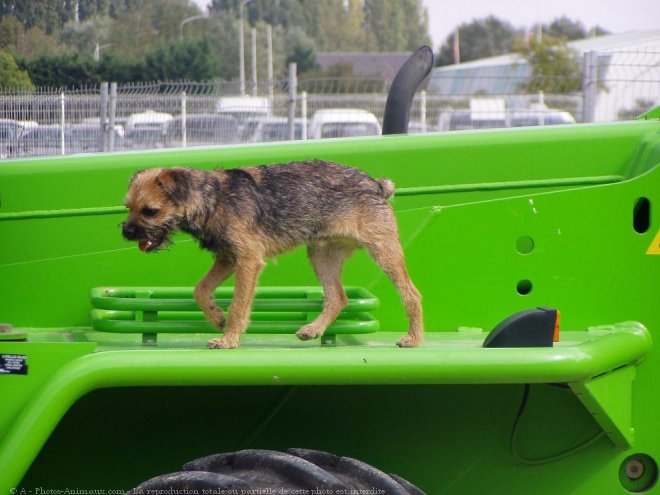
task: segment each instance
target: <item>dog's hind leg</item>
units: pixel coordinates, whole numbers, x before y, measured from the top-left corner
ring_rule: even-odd
[[[258,257],[248,257],[245,256],[237,258],[235,266],[236,276],[234,291],[234,296],[229,311],[227,325],[223,337],[209,340],[207,345],[211,348],[234,348],[238,347],[241,333],[245,331],[249,322],[249,318],[258,277],[264,266],[263,260]]]
[[[308,256],[316,274],[324,289],[324,303],[322,312],[315,320],[301,328],[296,334],[301,340],[308,340],[322,336],[326,329],[336,318],[348,302],[341,280],[341,273],[344,261],[352,254],[354,247],[340,242],[322,241],[308,245]]]
[[[397,345],[401,347],[416,347],[422,342],[424,333],[423,322],[423,316],[420,293],[412,282],[408,274],[402,248],[399,241],[398,233],[393,213],[389,213],[385,217],[384,222],[365,222],[371,227],[363,233],[364,245],[374,260],[379,264],[398,290],[406,310],[409,321],[409,331],[403,338],[398,341]]]
[[[227,259],[218,257],[209,271],[196,285],[194,291],[194,298],[207,319],[216,329],[221,330],[225,327],[225,320],[222,309],[215,304],[214,295],[214,290],[234,272],[234,264]]]

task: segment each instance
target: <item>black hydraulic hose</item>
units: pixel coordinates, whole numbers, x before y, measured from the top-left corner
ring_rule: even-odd
[[[419,85],[429,73],[433,65],[433,53],[431,47],[423,46],[416,50],[402,66],[399,70],[393,81],[387,98],[384,115],[382,134],[407,134],[410,115],[410,110],[413,97]]]

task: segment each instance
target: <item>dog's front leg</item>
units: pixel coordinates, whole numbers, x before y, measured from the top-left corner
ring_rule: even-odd
[[[225,326],[225,320],[222,309],[215,304],[214,293],[215,289],[234,272],[234,264],[228,259],[217,257],[213,265],[209,271],[197,284],[194,291],[194,296],[197,303],[207,319],[216,329],[221,331]]]
[[[223,337],[212,339],[207,343],[210,348],[234,348],[238,347],[241,333],[245,331],[249,322],[249,318],[254,294],[258,277],[265,264],[260,257],[241,257],[236,260],[235,265],[236,277],[233,300],[229,309],[228,322]]]

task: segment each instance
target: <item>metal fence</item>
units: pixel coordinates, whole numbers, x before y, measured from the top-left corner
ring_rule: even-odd
[[[239,83],[233,82],[186,83],[175,82],[123,85],[109,84],[72,90],[45,88],[29,91],[0,92],[0,157],[5,158],[111,151],[257,142],[296,139],[379,134],[388,90],[381,79],[296,79],[292,73],[288,80],[246,88],[248,95],[241,96]],[[497,127],[506,127],[629,119],[660,103],[660,53],[613,52],[604,54],[585,53],[584,75],[574,86],[580,89],[569,94],[552,91],[567,82],[556,79],[540,80],[545,91],[536,91],[528,73],[473,75],[466,71],[441,80],[439,94],[433,91],[433,84],[415,96],[411,110],[410,133]]]

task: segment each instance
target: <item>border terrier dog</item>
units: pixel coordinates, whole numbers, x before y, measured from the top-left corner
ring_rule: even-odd
[[[201,247],[214,253],[215,261],[209,272],[195,286],[194,297],[210,323],[225,334],[208,342],[210,348],[237,348],[241,334],[247,327],[256,285],[265,260],[305,243],[310,262],[324,290],[323,310],[315,320],[301,328],[296,335],[303,340],[320,337],[348,302],[341,280],[343,264],[356,248],[364,247],[397,287],[407,312],[410,331],[396,344],[402,347],[417,347],[423,340],[422,297],[408,276],[393,209],[387,200],[394,194],[394,183],[388,179],[374,179],[360,170],[321,160],[296,162],[209,171],[186,168],[157,168],[138,171],[131,179],[125,203],[130,212],[122,227],[124,239],[137,242],[141,251],[152,252],[170,244],[170,234],[179,230],[187,232],[199,240]],[[234,295],[226,322],[221,308],[214,303],[214,290],[232,274],[236,273]]]

